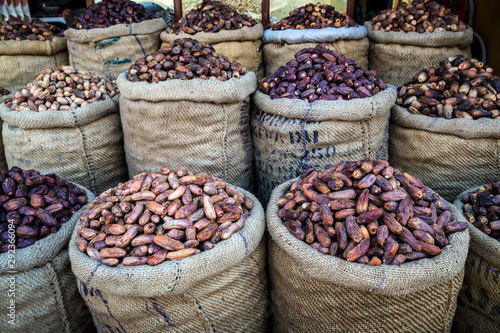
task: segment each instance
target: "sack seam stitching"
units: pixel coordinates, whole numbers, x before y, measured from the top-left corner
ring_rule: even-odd
[[[225,115],[224,132],[223,145],[224,165],[224,178],[226,179],[230,178],[228,176],[228,162],[229,164],[228,157],[227,149],[228,131],[228,123],[229,119],[228,118],[228,111],[226,105],[227,104],[222,104],[224,109]]]
[[[49,273],[49,276],[53,286],[52,290],[53,290],[54,295],[56,303],[60,311],[59,311],[61,318],[62,324],[64,328],[66,333],[71,333],[68,317],[65,310],[63,298],[56,270],[54,269],[52,261],[50,261],[45,265]]]
[[[207,323],[211,331],[212,332],[216,332],[215,328],[211,321],[209,319],[207,314],[203,309],[201,305],[196,299],[195,297],[191,295],[187,290],[185,293],[191,300],[194,304],[197,311],[201,316],[203,320]]]

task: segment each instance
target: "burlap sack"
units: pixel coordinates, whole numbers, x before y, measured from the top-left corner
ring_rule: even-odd
[[[473,29],[469,27],[464,32],[453,32],[447,31],[443,32],[421,33],[411,32],[407,33],[401,32],[385,32],[374,30],[370,22],[365,22],[365,26],[368,31],[368,37],[370,41],[369,68],[377,71],[377,76],[387,83],[397,87],[401,86],[412,79],[415,74],[424,69],[432,67],[438,67],[440,62],[452,56],[461,55],[471,58],[470,46],[473,40]]]
[[[390,265],[370,266],[354,263],[321,253],[291,234],[278,216],[279,207],[274,203],[283,196],[293,181],[289,181],[274,189],[267,211],[266,222],[270,234],[269,249],[269,263],[275,332],[450,332],[458,293],[462,284],[469,240],[469,235],[467,231],[454,234],[449,237],[450,243],[441,254],[433,258],[405,263],[399,267]],[[462,214],[454,208],[452,212],[454,219],[464,221]]]
[[[26,84],[35,80],[39,73],[48,68],[53,68],[64,65],[68,65],[68,55],[66,38],[60,37],[56,37],[49,41],[31,41],[27,40],[21,41],[0,41],[0,86],[8,89],[12,91],[23,88]]]
[[[288,61],[292,60],[297,52],[305,48],[313,48],[322,43],[326,43],[330,49],[338,51],[353,60],[362,65],[363,68],[368,68],[368,64],[369,42],[365,28],[361,26],[356,28],[335,28],[313,29],[305,29],[301,30],[289,29],[281,31],[273,31],[269,29],[264,32],[263,43],[264,41],[264,51],[265,69],[266,75],[274,73],[280,66],[284,66]]]
[[[31,332],[44,333],[83,333],[92,332],[93,327],[92,318],[85,304],[78,291],[74,275],[71,270],[69,254],[67,246],[73,231],[82,213],[88,208],[86,204],[67,222],[63,224],[58,232],[38,241],[26,248],[16,249],[13,258],[9,258],[9,253],[0,254],[0,288],[3,294],[0,298],[0,305],[3,317],[0,321],[0,332],[21,333]],[[87,191],[88,203],[94,199],[94,194],[82,186],[74,184]],[[15,313],[14,324],[8,322],[14,318],[7,315]],[[12,303],[13,300],[15,309],[9,309]]]
[[[18,166],[24,169],[34,169],[44,173],[55,173],[65,179],[79,183],[89,188],[95,193],[100,193],[127,179],[127,170],[125,162],[123,147],[123,137],[118,109],[118,96],[113,99],[93,103],[75,110],[35,112],[31,111],[12,111],[4,104],[0,105],[0,116],[4,122],[2,133],[7,163],[9,167]]]
[[[3,140],[0,134],[0,169],[4,170],[8,170],[7,162],[5,156]],[[1,97],[0,98],[0,104],[1,104],[8,98],[12,97],[14,94],[14,92],[11,92],[11,94]],[[0,118],[0,131],[3,125],[3,122]]]
[[[243,228],[228,239],[220,242],[211,250],[177,261],[168,261],[156,266],[108,267],[97,262],[78,250],[76,240],[78,236],[75,229],[70,245],[70,254],[73,271],[77,277],[80,291],[92,313],[99,332],[126,332],[130,333],[169,332],[266,332],[267,287],[265,242],[262,238],[265,227],[263,208],[254,196],[245,191],[241,192],[250,197],[255,204]]]
[[[469,251],[465,267],[465,273],[464,282],[458,297],[457,308],[453,324],[453,332],[464,333],[469,333],[496,332],[500,331],[500,242],[490,237],[482,232],[469,222],[470,244]],[[459,195],[455,201],[454,204],[460,212],[463,212],[463,203],[459,200],[463,195],[468,194],[481,186],[479,186],[468,190]]]
[[[389,144],[390,164],[420,179],[426,184],[432,184],[433,189],[447,200],[452,201],[463,191],[473,186],[477,186],[498,180],[500,172],[500,156],[498,152],[500,145],[500,121],[493,119],[477,119],[479,120],[432,118],[427,116],[410,114],[407,110],[394,104],[391,113]]]
[[[389,113],[396,97],[396,89],[390,85],[386,90],[368,98],[345,101],[317,101],[310,103],[301,100],[281,99],[272,100],[269,96],[257,91],[254,95],[255,110],[253,112],[251,122],[255,155],[257,194],[262,203],[266,205],[273,189],[284,181],[298,176],[311,167],[321,168],[342,160],[355,160],[368,157],[387,160],[389,125]]]
[[[189,80],[169,80],[153,84],[128,81],[124,72],[118,77],[117,84],[121,92],[120,103],[120,110],[125,142],[125,150],[130,177],[144,171],[156,171],[162,164],[174,168],[185,166],[192,172],[207,172],[223,179],[228,182],[247,189],[251,188],[253,181],[253,155],[249,124],[249,107],[250,95],[256,90],[256,80],[254,72],[250,72],[240,78],[226,81],[193,79]]]
[[[95,73],[112,80],[115,80],[119,74],[126,70],[136,61],[141,58],[158,50],[160,46],[160,33],[166,28],[166,24],[163,19],[159,18],[131,24],[120,24],[106,28],[99,29],[79,30],[71,28],[65,31],[65,35],[68,39],[69,63],[78,70],[89,71]]]
[[[241,64],[242,66],[255,73],[258,79],[264,77],[264,66],[262,52],[262,43],[263,27],[260,23],[252,27],[246,27],[236,30],[225,30],[215,33],[210,33],[200,32],[193,35],[187,34],[170,34],[165,31],[161,33],[160,37],[162,41],[162,47],[171,43],[175,40],[181,38],[191,38],[203,42],[211,44],[214,48],[216,52],[225,56],[231,61],[235,61]]]

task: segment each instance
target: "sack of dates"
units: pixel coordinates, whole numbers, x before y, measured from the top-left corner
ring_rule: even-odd
[[[90,6],[74,20],[70,27],[64,34],[68,40],[69,63],[78,70],[93,72],[114,81],[119,74],[128,69],[133,62],[142,57],[159,49],[160,45],[160,34],[167,27],[164,20],[149,12],[143,5],[127,0],[104,0]]]
[[[67,42],[59,28],[55,26],[42,22],[36,18],[32,19],[25,18],[11,17],[9,20],[0,22],[0,86],[7,88],[13,91],[22,87],[27,83],[32,81],[36,76],[40,72],[44,69],[68,64]]]
[[[290,16],[284,18],[276,24],[270,24],[268,29],[264,31],[263,39],[264,45],[264,54],[266,75],[273,73],[293,58],[296,53],[305,48],[311,48],[320,43],[326,43],[330,49],[338,51],[362,65],[363,68],[368,68],[369,43],[366,28],[358,25],[355,21],[344,13],[337,12],[333,6],[310,3],[302,7],[297,8],[290,12]],[[316,21],[310,18],[315,17]]]
[[[389,144],[389,154],[391,163],[432,185],[433,189],[447,200],[452,201],[462,192],[469,188],[498,180],[500,169],[498,150],[500,143],[500,101],[496,98],[500,90],[500,78],[492,74],[493,69],[474,59],[466,59],[462,56],[455,56],[441,62],[439,67],[426,69],[417,73],[412,81],[399,88],[398,97],[391,113]]]
[[[273,189],[288,179],[295,178],[311,167],[321,167],[341,160],[367,157],[387,159],[389,122],[389,113],[396,97],[396,90],[375,77],[376,72],[365,70],[358,64],[336,51],[329,50],[325,44],[321,44],[316,47],[299,51],[287,65],[280,67],[276,73],[268,76],[259,81],[259,90],[252,96],[255,106],[251,121],[256,164],[257,192],[262,203],[267,203]],[[310,70],[313,60],[316,64]]]
[[[0,305],[4,311],[0,326],[0,331],[13,333],[32,332],[48,333],[53,332],[66,332],[85,333],[94,331],[92,317],[79,293],[71,265],[67,246],[81,215],[87,208],[86,203],[94,200],[94,195],[83,186],[66,182],[53,174],[44,176],[33,170],[24,170],[16,167],[6,172],[0,169],[2,205],[0,211],[0,287],[5,294],[0,297]]]
[[[439,5],[436,1],[424,0],[415,0],[410,4],[403,2],[395,9],[388,9],[375,16],[371,21],[364,24],[367,29],[370,42],[369,68],[377,71],[384,82],[399,87],[412,78],[413,74],[423,68],[434,67],[438,66],[439,62],[448,57],[458,55],[471,56],[470,46],[473,40],[473,30],[463,22],[447,8]],[[404,21],[404,26],[399,22]]]
[[[250,96],[256,89],[256,78],[254,72],[248,72],[238,63],[229,61],[225,56],[217,54],[211,45],[186,38],[177,40],[153,54],[139,60],[127,72],[120,75],[117,81],[121,93],[120,102],[120,111],[124,134],[126,156],[130,176],[143,171],[154,171],[167,162],[174,167],[184,166],[195,172],[208,172],[242,188],[251,189],[253,182],[253,163],[252,144],[249,123],[249,106]]]
[[[357,162],[343,162],[318,170],[311,168],[297,179],[285,182],[274,190],[267,211],[267,227],[270,234],[269,255],[272,300],[274,311],[274,325],[276,332],[310,332],[343,331],[370,332],[381,330],[395,332],[450,332],[458,293],[462,284],[469,239],[467,224],[460,212],[423,185],[419,180],[391,167],[386,161],[365,159]]]
[[[70,257],[80,292],[90,309],[99,332],[115,331],[136,333],[163,332],[265,332],[267,324],[267,304],[266,249],[263,237],[265,225],[263,208],[254,196],[248,192],[231,186],[219,179],[205,173],[193,174],[183,167],[173,170],[162,167],[161,172],[141,173],[129,181],[103,193],[89,205],[89,210],[82,215],[80,225],[75,229],[70,245]]]
[[[118,105],[118,90],[115,83],[91,73],[78,71],[69,66],[63,66],[44,70],[35,81],[31,83],[0,105],[0,116],[4,122],[2,134],[6,159],[9,166],[18,166],[28,169],[36,169],[43,173],[54,172],[64,178],[84,185],[97,194],[127,179],[127,173]]]
[[[464,282],[459,295],[456,313],[453,324],[453,332],[493,332],[498,331],[500,324],[500,317],[498,311],[500,303],[500,282],[499,278],[500,266],[500,182],[470,189],[458,196],[454,204],[465,216],[470,223],[470,246],[465,268]]]
[[[234,6],[218,1],[205,0],[193,9],[160,35],[162,42],[162,46],[166,46],[179,38],[192,38],[200,42],[210,43],[218,53],[227,56],[230,61],[235,61],[241,64],[242,66],[255,73],[258,79],[264,77],[264,68],[262,52],[262,41],[263,29],[262,25],[247,15],[238,13]]]
[[[5,157],[3,141],[3,140],[0,134],[0,169],[5,170],[9,169],[8,168],[7,163]],[[0,88],[0,105],[6,99],[12,96],[13,93],[10,91],[1,87]],[[0,118],[0,131],[3,125],[3,122]]]

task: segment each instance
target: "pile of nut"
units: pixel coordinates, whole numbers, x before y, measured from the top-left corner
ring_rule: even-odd
[[[330,50],[327,44],[320,44],[313,48],[303,49],[296,54],[294,59],[288,62],[286,66],[282,66],[273,74],[267,76],[259,81],[258,88],[261,92],[268,95],[273,99],[285,98],[294,99],[301,99],[308,102],[313,102],[317,100],[348,100],[352,99],[370,97],[385,89],[386,85],[383,81],[375,77],[376,73],[374,70],[363,70],[361,65],[334,50]]]
[[[179,21],[174,23],[167,31],[169,33],[173,33],[177,34],[182,33],[191,34],[195,34],[199,32],[218,32],[224,30],[237,30],[246,27],[251,27],[257,24],[256,20],[243,14],[238,13],[234,6],[225,4],[221,1],[204,0],[201,4],[199,4],[192,10],[188,14],[183,16]]]
[[[109,266],[157,265],[167,260],[179,260],[200,252],[212,249],[219,241],[227,239],[234,233],[243,227],[253,207],[251,199],[223,181],[205,173],[194,174],[183,167],[173,170],[163,166],[160,172],[138,174],[131,180],[106,191],[89,204],[89,208],[80,218],[81,222],[77,229],[79,237],[77,243],[80,251],[86,253],[92,258]]]
[[[158,17],[163,19],[166,23],[167,24],[167,28],[171,26],[174,22],[175,21],[174,16],[174,9],[171,7],[167,7],[167,8],[161,11],[155,13]]]
[[[148,11],[143,5],[127,0],[103,0],[103,1],[90,5],[85,11],[75,18],[70,27],[76,29],[87,29],[104,28],[120,24],[127,24],[138,23],[143,21],[157,18],[157,16]]]
[[[464,203],[463,210],[464,214],[469,222],[486,234],[500,241],[500,183],[492,183],[483,186],[469,194],[464,195],[460,200]]]
[[[247,69],[243,67],[235,61],[231,62],[223,55],[218,54],[213,47],[209,44],[188,38],[176,39],[173,43],[163,47],[157,52],[140,59],[128,69],[127,79],[132,82],[158,82],[173,79],[189,80],[196,78],[205,80],[210,79],[216,79],[222,81],[226,81],[232,78],[238,78],[247,73]]]
[[[86,191],[69,182],[63,180],[54,174],[42,175],[34,170],[23,170],[18,167],[13,167],[7,172],[0,170],[1,189],[0,194],[0,254],[16,248],[24,248],[33,244],[38,240],[58,231],[63,223],[67,222],[71,217],[87,203]]]
[[[438,255],[449,242],[446,235],[455,232],[467,229],[467,222],[452,221],[451,205],[423,185],[421,181],[390,166],[387,161],[367,159],[354,162],[342,162],[318,171],[313,168],[308,170],[292,184],[285,196],[276,202],[280,209],[278,214],[291,233],[322,253],[345,259],[349,261],[376,266],[383,264],[399,265],[406,261],[416,260]]]
[[[290,12],[288,17],[283,18],[277,23],[266,26],[266,28],[272,28],[272,30],[299,29],[320,29],[330,27],[336,28],[347,27],[357,27],[358,25],[352,18],[348,17],[346,13],[337,12],[333,6],[319,3],[315,4],[311,3],[301,7],[297,8]]]
[[[375,16],[371,21],[374,30],[384,31],[407,32],[414,32],[421,33],[439,31],[464,31],[467,27],[465,23],[460,20],[458,16],[452,13],[451,10],[441,5],[435,1],[425,0],[415,0],[410,4],[403,2],[395,8],[382,11],[379,15]]]
[[[0,87],[0,97],[6,96],[10,94],[10,91],[4,88]]]
[[[416,74],[410,82],[399,88],[398,97],[395,103],[406,108],[410,113],[426,115],[431,117],[476,119],[481,118],[491,118],[500,119],[500,78],[492,74],[493,69],[474,59],[465,59],[462,55],[451,57],[440,63],[440,67],[423,70]]]
[[[54,69],[47,69],[41,72],[34,82],[28,84],[26,88],[16,92],[11,98],[5,100],[7,107],[14,111],[22,111],[29,110],[41,112],[49,110],[58,111],[56,110],[65,111],[78,108],[88,104],[112,98],[119,92],[115,82],[91,73],[82,71],[76,71],[72,66],[59,66]]]
[[[45,23],[36,18],[31,19],[27,18],[12,17],[5,21],[0,22],[0,41],[16,40],[17,41],[27,40],[36,41],[42,41],[51,40],[55,37],[59,37],[63,36],[63,33],[57,26]]]

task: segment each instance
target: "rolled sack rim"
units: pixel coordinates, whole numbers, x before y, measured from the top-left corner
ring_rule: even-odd
[[[168,33],[166,30],[161,33],[160,37],[163,43],[171,43],[177,39],[188,38],[194,39],[198,41],[213,44],[228,42],[234,42],[253,41],[261,39],[264,32],[262,24],[259,23],[251,27],[245,27],[235,30],[224,30],[217,32],[198,32],[194,34],[181,33],[177,34],[173,33]]]
[[[0,56],[35,56],[33,55],[39,56],[43,55],[47,56],[54,55],[67,50],[67,41],[66,37],[55,37],[51,40],[41,41],[32,41],[28,40],[16,41],[14,40],[0,41]]]
[[[469,238],[468,230],[452,234],[449,238],[450,244],[443,249],[441,254],[437,256],[401,264],[400,267],[388,265],[372,266],[352,262],[318,252],[304,241],[300,240],[293,236],[282,222],[278,215],[279,208],[275,202],[284,195],[296,178],[280,185],[273,190],[267,209],[266,222],[268,230],[275,245],[284,251],[303,272],[320,282],[369,293],[391,296],[402,296],[428,289],[435,285],[450,281],[458,275],[464,268],[468,250]],[[466,220],[453,205],[452,208],[456,220]]]
[[[123,23],[114,25],[106,28],[86,29],[79,29],[69,28],[63,33],[69,42],[82,43],[86,43],[99,42],[108,39],[131,35],[145,35],[159,32],[167,28],[166,22],[160,18],[156,18],[154,19],[147,20],[137,23],[127,24]]]
[[[366,21],[364,24],[367,30],[367,35],[371,42],[386,44],[398,44],[425,47],[459,47],[460,49],[464,49],[470,46],[473,41],[473,29],[468,26],[465,31],[456,32],[450,31],[442,31],[418,33],[416,32],[400,32],[390,31],[386,32],[374,30],[370,21]]]
[[[488,118],[472,119],[459,118],[447,119],[439,117],[431,117],[424,115],[411,114],[407,109],[395,104],[391,110],[391,122],[405,128],[425,131],[440,134],[452,135],[466,139],[493,138],[500,139],[500,120]]]
[[[298,99],[290,99],[284,98],[272,100],[269,95],[263,93],[257,90],[253,96],[253,101],[257,109],[269,114],[280,116],[287,118],[293,118],[308,121],[362,121],[375,118],[386,113],[389,118],[390,107],[395,103],[397,94],[396,87],[387,84],[387,88],[371,97],[348,100],[318,100],[311,103]]]
[[[340,40],[359,40],[367,36],[367,28],[361,25],[357,27],[346,27],[336,28],[330,27],[319,29],[299,29],[301,30],[294,29],[276,30],[268,29],[264,31],[262,40],[264,44],[274,43],[281,44],[287,43],[288,44],[295,44],[315,42],[318,43],[325,43],[334,42]]]
[[[250,197],[254,206],[242,229],[238,230],[227,239],[215,244],[214,248],[186,258],[181,260],[173,261],[167,260],[158,265],[152,266],[148,265],[116,267],[109,267],[91,258],[85,253],[79,252],[76,241],[78,224],[74,229],[69,248],[73,273],[90,288],[95,287],[106,293],[117,294],[121,296],[148,297],[153,297],[180,294],[187,291],[193,286],[208,278],[218,275],[240,263],[245,259],[251,256],[259,244],[263,236],[265,228],[265,215],[261,204],[253,194],[238,187],[239,191]],[[149,286],[157,284],[158,279],[166,282],[161,289],[153,289]],[[117,285],[123,288],[118,289]]]
[[[465,222],[466,220],[469,225],[470,241],[470,247],[471,251],[484,258],[491,262],[495,267],[500,268],[500,242],[486,234],[477,228],[465,218]],[[455,200],[453,204],[461,213],[463,210],[464,203],[461,202],[460,198],[465,195],[470,193],[478,189],[484,185],[481,185],[467,190],[461,193]],[[500,179],[497,181],[500,182]]]
[[[205,102],[219,104],[223,104],[240,102],[256,91],[257,82],[256,75],[250,71],[238,79],[232,78],[226,81],[212,80],[204,80],[196,78],[190,80],[170,79],[156,83],[140,82],[132,82],[127,79],[127,70],[119,75],[116,81],[122,97],[133,101],[164,102],[179,101]]]
[[[119,112],[119,101],[120,93],[113,97],[113,98],[91,103],[79,108],[65,111],[58,111],[50,110],[39,112],[30,110],[20,111],[13,111],[5,105],[5,101],[0,106],[0,116],[3,121],[10,126],[25,129],[39,129],[62,128],[73,128],[83,126],[91,123],[107,115]]]
[[[87,208],[89,204],[86,204],[71,217],[67,222],[62,224],[60,229],[55,233],[51,234],[44,238],[36,241],[33,245],[20,249],[15,249],[14,260],[15,262],[13,270],[10,266],[8,252],[0,254],[0,275],[6,274],[10,271],[16,271],[18,274],[43,265],[55,258],[61,250],[67,246],[75,226],[78,224],[80,217]],[[70,182],[86,191],[88,203],[94,200],[95,196],[89,189],[84,186],[74,182]]]

